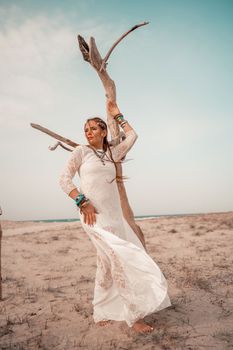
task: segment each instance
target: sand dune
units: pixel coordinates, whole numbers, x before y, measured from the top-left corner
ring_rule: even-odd
[[[222,350],[233,349],[233,212],[179,217],[165,217],[138,221],[145,235],[149,253],[160,267],[168,281],[172,306],[147,317],[146,321],[154,325],[155,330],[150,335],[138,335],[123,322],[114,322],[103,328],[92,322],[92,303],[96,263],[95,249],[78,222],[62,223],[45,223],[2,221],[3,236],[2,247],[3,300],[0,304],[0,349],[56,349],[60,350],[69,349],[128,349],[162,349],[170,350],[183,349],[187,350],[212,349]]]

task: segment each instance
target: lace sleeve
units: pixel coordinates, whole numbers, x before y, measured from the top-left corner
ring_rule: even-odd
[[[81,146],[77,146],[72,152],[72,153],[62,173],[59,178],[59,184],[64,192],[69,195],[69,194],[72,190],[77,188],[73,182],[72,181],[73,178],[75,174],[78,170],[82,162],[82,148]]]
[[[118,145],[111,148],[112,154],[114,161],[119,161],[123,158],[125,157],[125,156],[134,144],[138,136],[134,130],[132,129],[125,134],[126,136],[125,140],[124,140],[119,144]]]

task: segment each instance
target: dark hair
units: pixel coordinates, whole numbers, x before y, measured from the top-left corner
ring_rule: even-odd
[[[85,125],[90,121],[95,121],[99,126],[102,130],[106,130],[106,135],[103,140],[103,149],[106,153],[107,150],[109,150],[110,157],[109,161],[113,162],[116,170],[116,173],[117,174],[117,163],[122,163],[121,161],[117,162],[114,161],[111,150],[110,145],[107,139],[108,130],[106,122],[102,119],[98,117],[95,117],[87,119]],[[124,176],[116,175],[116,179],[115,177],[112,181],[109,182],[113,182],[115,180],[118,182],[124,182],[122,181],[128,178]]]

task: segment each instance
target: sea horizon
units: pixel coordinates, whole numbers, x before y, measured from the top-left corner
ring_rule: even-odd
[[[142,215],[135,215],[134,218],[137,222],[137,220],[142,220],[158,218],[163,217],[175,217],[180,216],[178,217],[187,216],[192,216],[201,215],[214,214],[229,213],[232,211],[228,211],[224,212],[209,212],[189,213],[180,213],[168,214]],[[62,219],[45,219],[25,220],[21,220],[23,221],[42,222],[73,222],[78,221],[79,223],[80,219],[78,218],[64,218]],[[20,220],[15,220],[18,221],[22,221]]]

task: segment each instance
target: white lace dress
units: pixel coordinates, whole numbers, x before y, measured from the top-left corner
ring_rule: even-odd
[[[115,166],[112,162],[105,160],[104,165],[91,148],[85,145],[79,145],[72,153],[65,168],[60,177],[59,183],[65,193],[69,194],[76,187],[72,181],[73,177],[78,173],[80,181],[79,191],[85,194],[90,200],[97,210],[96,223],[93,227],[84,223],[82,214],[80,214],[80,220],[84,229],[96,248],[97,252],[97,264],[93,304],[93,313],[94,323],[103,320],[110,320],[125,321],[131,327],[137,320],[171,305],[170,299],[167,292],[167,282],[159,267],[147,253],[140,241],[123,216],[117,184],[115,180],[111,182],[116,176]],[[127,154],[137,138],[135,131],[131,130],[126,135],[126,139],[112,149],[113,160],[119,161]]]

